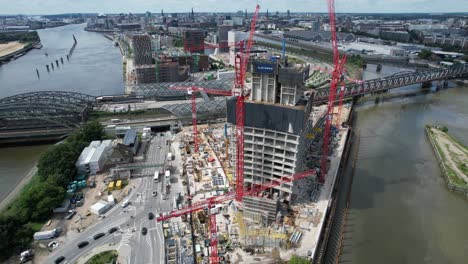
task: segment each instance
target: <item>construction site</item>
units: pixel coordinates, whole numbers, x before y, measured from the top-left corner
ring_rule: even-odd
[[[231,92],[199,87],[170,87],[175,90],[186,90],[192,97],[192,128],[185,127],[176,137],[173,147],[176,160],[180,160],[181,179],[186,188],[184,195],[174,202],[174,210],[170,212],[161,212],[156,221],[163,222],[165,237],[173,245],[181,245],[181,260],[193,254],[198,263],[276,263],[289,260],[294,254],[314,261],[327,239],[326,224],[329,220],[335,186],[350,134],[349,120],[352,115],[352,104],[343,104],[343,88],[338,94],[337,85],[345,85],[343,71],[347,56],[340,57],[336,44],[336,33],[334,37],[335,50],[329,101],[327,105],[313,106],[313,95],[306,86],[310,76],[310,65],[289,63],[286,55],[274,60],[259,54],[251,57],[252,40],[259,9],[258,5],[252,20],[250,37],[246,45],[241,44],[235,59],[235,84]],[[227,100],[226,123],[214,125],[198,125],[196,99],[197,93],[230,96]],[[334,10],[330,5],[331,28],[335,34]],[[251,74],[249,83],[245,83],[247,71]],[[171,263],[176,263],[177,257],[173,257]],[[180,226],[185,226],[185,231],[180,231]]]

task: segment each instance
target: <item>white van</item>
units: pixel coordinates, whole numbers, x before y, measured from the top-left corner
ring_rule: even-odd
[[[123,208],[127,207],[130,203],[129,199],[125,199],[122,204],[122,208]]]
[[[159,175],[160,175],[159,171],[156,171],[154,174],[154,180],[155,182],[159,182]]]

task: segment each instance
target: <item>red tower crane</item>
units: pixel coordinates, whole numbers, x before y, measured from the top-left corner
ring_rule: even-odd
[[[169,212],[167,215],[157,217],[156,220],[159,222],[167,220],[174,217],[177,217],[188,214],[205,209],[208,209],[210,234],[210,250],[211,254],[210,257],[211,263],[215,264],[219,263],[218,255],[217,240],[217,235],[216,214],[211,212],[210,210],[214,205],[233,200],[237,197],[237,188],[235,192],[230,192],[224,195],[212,197],[202,201],[194,203],[190,206],[177,210]],[[264,191],[279,186],[284,183],[287,183],[302,179],[316,174],[315,169],[303,172],[297,173],[289,176],[285,176],[259,185],[254,185],[244,190],[243,194],[247,196],[255,196]]]
[[[230,96],[232,95],[232,91],[228,91],[216,89],[212,89],[194,86],[188,87],[171,86],[170,89],[175,90],[187,90],[188,94],[191,95],[192,113],[192,117],[193,133],[194,141],[195,153],[199,153],[199,147],[198,134],[197,121],[196,98],[196,94],[194,93],[201,92],[205,92],[208,94],[219,95]]]
[[[327,0],[328,7],[332,39],[333,57],[334,68],[331,80],[331,82],[328,103],[326,115],[326,120],[323,141],[321,164],[321,168],[319,182],[323,184],[325,182],[325,178],[328,171],[328,158],[330,141],[331,133],[331,129],[333,118],[333,112],[336,96],[336,89],[338,85],[342,80],[342,74],[344,66],[346,62],[346,54],[340,59],[337,40],[336,29],[335,2],[334,0]]]
[[[244,165],[244,134],[245,112],[245,98],[247,94],[244,88],[247,68],[254,37],[257,19],[258,17],[260,6],[257,4],[251,23],[249,38],[244,52],[243,44],[240,45],[240,52],[236,55],[235,64],[235,74],[236,78],[231,94],[237,97],[236,108],[236,156],[236,192],[231,194],[240,203],[244,195],[244,179],[243,175]],[[217,239],[216,214],[210,214],[210,235],[211,263],[219,263],[217,244]],[[199,209],[210,208],[219,202],[214,198],[206,200],[207,202]],[[171,217],[178,216],[195,211],[193,209],[187,210],[182,209],[172,216]],[[193,91],[192,93],[192,113],[196,112],[196,107],[194,103]],[[197,135],[196,126],[195,124],[194,131],[196,140],[198,140]],[[192,122],[196,123],[196,114],[192,116]],[[163,218],[158,218],[158,222],[164,220]],[[200,89],[206,89],[204,88],[196,88],[195,90]],[[192,86],[188,88],[194,90]],[[188,89],[186,87],[182,89]],[[267,189],[272,187],[266,187]],[[262,188],[256,188],[259,190]]]

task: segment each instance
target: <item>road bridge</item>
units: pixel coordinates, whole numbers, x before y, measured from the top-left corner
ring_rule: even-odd
[[[409,85],[434,81],[439,80],[444,80],[468,76],[468,64],[462,65],[416,72],[404,72],[381,78],[364,81],[362,84],[348,84],[345,88],[345,98],[380,92]],[[314,105],[319,105],[327,102],[329,95],[329,87],[314,89],[314,96],[313,101]],[[336,100],[339,100],[339,92],[337,92]]]

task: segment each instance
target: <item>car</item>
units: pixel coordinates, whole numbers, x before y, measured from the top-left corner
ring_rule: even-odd
[[[117,227],[113,227],[109,229],[108,232],[110,234],[111,234],[117,231],[119,229]]]
[[[63,256],[58,257],[57,259],[55,259],[54,263],[57,264],[58,264],[64,261],[65,259],[65,257]]]
[[[95,234],[93,237],[94,240],[97,240],[102,237],[105,236],[105,233],[97,233],[99,234]]]
[[[65,217],[65,220],[70,220],[76,213],[76,212],[73,208],[71,211],[70,209]]]
[[[153,191],[152,194],[153,198],[155,196],[157,196],[157,191]]]
[[[161,149],[161,146],[158,146],[158,149]]]
[[[143,227],[141,233],[143,234],[141,235],[146,235],[147,233],[147,228],[145,227]]]
[[[148,215],[148,219],[150,220],[154,219],[154,214],[150,212]]]
[[[78,244],[78,248],[80,249],[87,246],[89,243],[88,241],[83,241]]]
[[[58,245],[59,244],[55,241],[53,241],[49,243],[48,246],[50,248],[55,249]]]

